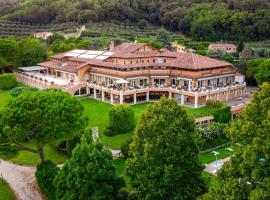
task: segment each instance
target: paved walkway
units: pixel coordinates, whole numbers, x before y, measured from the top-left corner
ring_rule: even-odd
[[[18,200],[43,200],[42,194],[39,190],[37,183],[35,179],[35,174],[36,168],[31,166],[23,166],[14,164],[7,161],[1,160],[0,161],[0,173],[2,177],[9,185],[13,191]]]
[[[227,162],[230,160],[230,157],[226,157],[228,158],[218,160],[211,163],[204,165],[206,166],[204,170],[205,171],[211,174],[216,175],[218,170]]]

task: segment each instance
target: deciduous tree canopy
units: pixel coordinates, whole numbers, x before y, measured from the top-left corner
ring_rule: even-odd
[[[112,155],[109,149],[108,149],[101,144],[92,144],[83,136],[81,140],[81,144],[77,145],[73,152],[72,157],[66,162],[64,166],[61,170],[56,177],[54,182],[56,190],[56,199],[60,199],[81,200],[89,200],[96,199],[105,200],[109,199],[111,200],[116,199],[119,189],[123,187],[124,183],[123,179],[116,174],[116,170],[113,164]]]
[[[127,161],[126,166],[127,172],[131,180],[131,184],[137,193],[140,199],[153,199],[157,200],[168,199],[196,199],[204,190],[204,183],[201,174],[203,169],[198,160],[198,149],[194,141],[192,136],[195,132],[195,123],[179,105],[173,100],[162,98],[160,102],[149,106],[144,114],[143,113],[137,127],[133,141],[130,146],[131,156]]]
[[[42,162],[45,160],[43,149],[46,144],[54,144],[58,141],[65,140],[73,137],[77,134],[82,132],[86,125],[86,120],[82,116],[84,108],[76,98],[64,92],[56,90],[43,90],[45,91],[25,92],[23,93],[16,98],[12,99],[4,109],[0,113],[0,156],[8,156],[11,152],[14,156],[14,151],[20,149],[39,154]],[[35,144],[36,149],[29,148],[25,143],[27,141],[31,141]]]
[[[270,199],[270,177],[269,179],[270,171],[270,134],[269,136],[270,118],[269,112],[270,104],[270,84],[266,83],[262,86],[262,90],[258,93],[254,95],[254,99],[252,101],[247,107],[244,112],[241,113],[237,119],[232,122],[228,130],[228,134],[231,139],[242,143],[241,148],[233,155],[231,159],[221,170],[218,175],[219,186],[210,189],[210,192],[203,197],[203,199],[235,199],[239,200],[250,199]]]

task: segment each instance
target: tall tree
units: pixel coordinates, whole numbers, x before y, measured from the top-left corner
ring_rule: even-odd
[[[232,122],[228,130],[228,134],[233,141],[239,141],[244,145],[235,154],[231,159],[221,170],[218,174],[218,180],[219,184],[218,187],[211,188],[209,193],[202,197],[205,199],[219,199],[223,200],[230,199],[240,200],[251,199],[261,199],[263,200],[270,199],[270,137],[269,133],[270,121],[269,109],[270,107],[270,83],[266,83],[262,86],[262,90],[258,93],[254,95],[254,99],[240,115],[237,119]]]
[[[143,113],[137,127],[133,141],[130,146],[131,158],[127,160],[126,166],[127,172],[131,180],[131,184],[138,194],[140,199],[169,199],[194,199],[201,194],[205,188],[203,179],[201,175],[203,169],[198,160],[198,149],[194,141],[192,136],[195,132],[195,123],[179,105],[175,100],[162,98],[160,102],[149,106],[144,114]]]
[[[40,40],[32,38],[27,38],[25,39],[20,41],[19,45],[20,49],[20,54],[21,64],[22,66],[26,66],[33,65],[46,59],[47,57],[47,53],[46,49],[44,45]]]
[[[77,99],[64,92],[56,90],[45,90],[32,92],[34,91],[25,92],[10,101],[6,107],[0,112],[0,146],[2,147],[0,153],[1,156],[7,156],[11,152],[13,156],[15,151],[20,149],[38,154],[42,162],[45,162],[44,146],[48,144],[55,144],[56,142],[72,138],[83,131],[86,125],[86,120],[83,116],[83,107]],[[36,148],[31,148],[26,145],[26,141],[31,141],[35,144]]]
[[[105,200],[109,199],[111,200],[116,199],[119,189],[123,187],[124,183],[123,179],[118,176],[116,172],[116,169],[113,164],[112,154],[111,154],[110,150],[105,147],[100,143],[94,144],[87,140],[84,135],[81,140],[81,144],[77,145],[73,152],[72,157],[68,160],[55,178],[54,183],[56,191],[56,199],[61,200],[69,199],[70,200],[90,200],[94,199]]]

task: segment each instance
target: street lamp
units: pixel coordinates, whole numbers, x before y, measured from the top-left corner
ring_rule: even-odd
[[[220,153],[216,151],[213,151],[210,153],[214,154],[214,155],[216,159],[216,163],[215,161],[216,167],[218,167],[217,162],[217,158]]]

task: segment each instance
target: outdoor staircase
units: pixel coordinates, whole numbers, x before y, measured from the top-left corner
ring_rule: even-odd
[[[77,91],[81,88],[87,87],[87,83],[86,82],[82,82],[80,83],[75,83],[74,85],[70,86],[65,89],[69,94],[74,95],[76,92]]]

